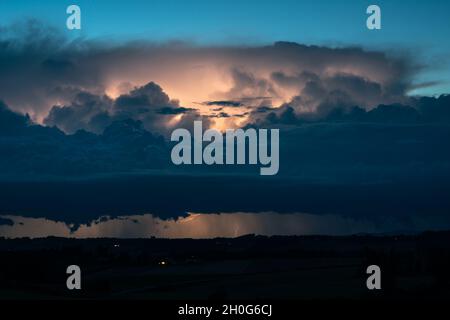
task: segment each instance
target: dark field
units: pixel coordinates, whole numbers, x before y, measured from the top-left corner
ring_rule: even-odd
[[[106,299],[211,299],[215,300],[230,299],[355,299],[359,300],[376,299],[400,300],[407,299],[437,300],[450,298],[450,231],[409,236],[368,236],[364,235],[345,237],[310,236],[304,237],[272,237],[248,236],[232,239],[188,240],[142,239],[129,240],[119,239],[98,239],[82,240],[57,238],[35,239],[0,239],[0,299],[64,299],[83,298]],[[80,265],[82,272],[82,290],[69,291],[66,287],[66,267],[72,264]],[[382,290],[374,292],[366,289],[366,267],[372,264],[380,265]]]

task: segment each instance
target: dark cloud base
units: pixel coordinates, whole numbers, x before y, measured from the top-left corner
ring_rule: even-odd
[[[448,195],[450,184],[448,177],[436,177],[425,179],[406,179],[389,183],[337,184],[306,183],[293,179],[234,176],[127,175],[92,179],[75,179],[69,180],[0,182],[1,206],[0,214],[10,214],[31,217],[44,217],[52,220],[76,223],[86,223],[105,215],[114,216],[134,215],[151,213],[163,218],[172,218],[182,216],[189,212],[215,213],[220,212],[268,212],[288,213],[301,212],[315,214],[332,214],[373,219],[385,217],[396,219],[407,219],[412,216],[447,216],[450,211],[450,199]]]

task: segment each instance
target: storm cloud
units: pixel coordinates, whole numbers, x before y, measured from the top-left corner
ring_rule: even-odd
[[[224,107],[254,106],[278,107],[288,102],[296,113],[326,108],[331,104],[357,105],[365,109],[372,109],[380,104],[405,103],[410,99],[405,95],[413,86],[411,81],[420,69],[419,65],[405,55],[394,55],[379,51],[370,51],[355,47],[322,47],[283,42],[262,46],[201,46],[184,42],[172,43],[154,43],[147,41],[123,43],[107,42],[103,40],[68,39],[51,28],[36,21],[28,22],[2,28],[0,35],[0,98],[16,111],[29,114],[32,120],[41,123],[56,124],[68,132],[84,129],[97,132],[108,123],[108,114],[130,113],[146,124],[152,122],[157,127],[162,125],[143,114],[146,109],[160,108],[159,114],[179,114],[190,111],[193,101],[205,101],[209,103]],[[164,92],[146,87],[151,81],[163,88]],[[209,112],[199,107],[200,114]]]
[[[97,95],[86,92],[81,92],[76,95],[70,105],[58,106],[53,106],[48,115],[43,121],[46,126],[55,126],[67,133],[74,133],[81,129],[96,133],[102,133],[105,128],[115,121],[119,121],[130,119],[141,122],[144,128],[149,131],[156,132],[167,135],[169,131],[175,126],[179,127],[181,123],[185,122],[185,118],[192,120],[198,120],[202,118],[196,109],[180,107],[178,101],[171,100],[161,87],[153,82],[150,82],[143,86],[134,88],[130,92],[120,95],[116,99],[108,97],[107,95]],[[173,122],[174,117],[178,115],[181,116]],[[206,126],[209,122],[205,120]]]
[[[429,213],[446,216],[450,207],[448,196],[450,169],[450,97],[409,97],[414,77],[421,67],[408,57],[354,47],[331,48],[283,42],[262,46],[201,46],[188,43],[152,43],[148,42],[114,43],[82,39],[70,40],[35,21],[2,29],[0,35],[0,101],[0,183],[1,214],[48,217],[57,221],[84,222],[103,216],[152,213],[166,217],[182,216],[189,212],[301,212],[361,216],[397,216],[407,219],[409,214],[425,215]],[[167,138],[172,129],[182,127],[190,129],[194,120],[203,120],[203,128],[212,127],[221,121],[227,126],[280,128],[280,172],[276,177],[259,177],[252,166],[206,166],[176,167],[170,163],[170,143]]]

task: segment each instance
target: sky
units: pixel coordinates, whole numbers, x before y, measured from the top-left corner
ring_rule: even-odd
[[[448,58],[450,51],[448,13],[450,9],[450,3],[444,0],[418,1],[405,2],[400,0],[380,1],[375,2],[382,9],[382,30],[370,31],[365,26],[366,18],[365,9],[373,2],[360,0],[334,1],[330,0],[318,1],[285,0],[273,1],[264,0],[216,1],[194,0],[190,1],[168,0],[143,1],[139,0],[120,1],[90,0],[68,1],[55,0],[39,1],[16,0],[18,1],[1,1],[0,6],[0,21],[3,26],[27,17],[40,19],[64,30],[66,18],[65,10],[70,3],[80,5],[82,12],[82,31],[65,31],[69,37],[82,37],[94,39],[108,39],[108,41],[123,41],[139,39],[162,42],[180,40],[206,45],[242,44],[249,45],[269,44],[277,41],[290,41],[306,44],[333,46],[347,46],[356,45],[371,49],[407,50],[419,60],[430,67],[417,76],[416,83],[441,81],[438,84],[417,90],[412,90],[410,94],[435,95],[450,92],[450,62]]]
[[[449,1],[378,1],[382,16],[382,29],[369,31],[366,27],[368,1],[76,1],[16,1],[0,1],[0,204],[0,214],[85,224],[102,216],[152,214],[163,219],[185,217],[188,212],[213,213],[260,212],[322,214],[374,221],[394,216],[402,226],[426,219],[449,224],[450,200],[448,196],[450,171],[450,94],[450,84]],[[280,129],[280,171],[275,177],[259,178],[259,169],[251,166],[175,166],[171,161],[171,133],[178,128],[191,130],[196,120],[201,121],[204,129],[271,128]],[[81,7],[82,30],[70,31],[66,28],[66,7],[74,3]]]

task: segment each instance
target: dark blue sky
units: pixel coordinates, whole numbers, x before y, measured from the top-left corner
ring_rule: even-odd
[[[448,58],[450,51],[450,25],[448,17],[450,13],[450,2],[442,0],[428,0],[408,1],[400,0],[378,1],[352,0],[340,1],[330,0],[312,1],[290,0],[233,0],[229,1],[183,0],[146,1],[140,0],[114,1],[99,0],[95,1],[85,0],[70,1],[60,0],[35,1],[23,0],[1,1],[0,8],[1,26],[28,17],[37,18],[64,29],[66,17],[65,10],[69,4],[78,4],[82,10],[82,32],[72,32],[72,36],[83,36],[89,38],[105,38],[118,40],[143,39],[160,41],[175,40],[187,40],[202,44],[262,44],[282,40],[311,44],[334,46],[359,45],[370,48],[409,50],[421,61],[432,66],[422,73],[416,82],[441,81],[438,85],[417,91],[416,93],[429,94],[450,92],[450,65]],[[365,26],[367,5],[377,3],[382,8],[382,31],[369,31]]]

